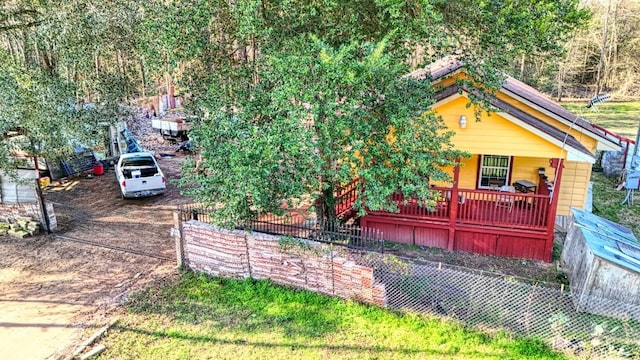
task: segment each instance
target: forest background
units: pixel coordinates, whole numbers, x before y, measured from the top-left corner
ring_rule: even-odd
[[[203,171],[184,175],[183,189],[198,202],[226,205],[219,216],[232,221],[281,208],[281,202],[313,194],[322,216],[332,219],[337,188],[358,176],[368,184],[360,189],[356,208],[393,210],[390,194],[400,189],[405,197],[433,200],[428,185],[430,180],[447,180],[440,168],[453,164],[456,157],[465,155],[451,146],[451,132],[443,132],[441,119],[429,112],[416,119],[434,102],[429,84],[402,77],[406,73],[451,53],[463,60],[475,81],[465,84],[470,88],[482,84],[494,88],[505,72],[561,101],[607,93],[616,101],[640,98],[640,2],[636,0],[589,1],[437,0],[331,0],[293,1],[117,0],[97,2],[78,0],[5,0],[0,3],[0,131],[5,135],[0,142],[0,169],[20,167],[18,153],[55,158],[77,143],[91,144],[101,124],[126,116],[127,104],[175,90],[196,120],[192,134],[201,150]],[[472,102],[482,102],[481,92],[471,91]],[[387,141],[391,130],[394,141]]]

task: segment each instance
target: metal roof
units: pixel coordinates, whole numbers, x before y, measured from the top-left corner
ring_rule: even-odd
[[[630,229],[595,215],[583,210],[572,208],[575,225],[579,227],[583,234],[588,247],[594,255],[626,269],[640,274],[640,244]]]

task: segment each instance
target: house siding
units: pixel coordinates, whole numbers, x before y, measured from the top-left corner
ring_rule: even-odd
[[[527,180],[537,184],[539,180],[538,168],[545,168],[546,174],[550,180],[553,180],[553,170],[550,166],[548,158],[519,157],[513,158],[512,174],[511,181],[513,182],[517,180]]]
[[[538,184],[537,168],[545,168],[550,181],[554,181],[554,170],[549,165],[549,158],[566,158],[566,151],[554,144],[526,130],[497,114],[487,115],[483,113],[479,122],[475,121],[474,109],[465,107],[469,99],[463,96],[433,108],[443,119],[445,125],[457,133],[451,138],[455,147],[469,152],[473,154],[469,159],[462,159],[459,187],[473,189],[477,187],[478,155],[485,154],[513,156],[511,182],[522,178]],[[584,208],[591,174],[591,164],[586,162],[566,161],[559,196],[559,205],[557,215],[570,215],[570,207]],[[520,107],[561,129],[566,126],[534,109],[501,94],[503,100]],[[573,135],[589,149],[595,149],[597,143],[592,139],[573,130]],[[461,115],[467,116],[467,125],[465,129],[459,128],[458,122]],[[438,186],[449,186],[450,184],[437,183]],[[449,174],[453,173],[451,168],[446,168]]]
[[[0,174],[0,186],[2,203],[7,203],[11,204],[18,203],[37,203],[38,201],[36,191],[36,185],[37,174],[35,170],[30,170],[18,169],[17,174],[19,181],[6,174]]]
[[[584,209],[585,205],[591,173],[591,164],[588,163],[567,161],[563,172],[560,189],[557,215],[570,215],[570,208],[575,207],[580,209]]]
[[[446,127],[456,132],[452,138],[452,142],[456,148],[467,151],[473,154],[487,154],[511,156],[520,156],[550,158],[564,157],[565,151],[548,141],[536,135],[495,113],[489,116],[485,113],[481,115],[479,123],[475,121],[474,107],[466,108],[469,99],[465,97],[460,97],[454,100],[442,104],[433,109],[442,117]],[[467,116],[467,128],[461,129],[458,123],[461,115]]]
[[[548,158],[516,157],[512,159],[511,174],[511,183],[517,180],[527,180],[537,184],[539,180],[538,172],[538,168],[545,168],[549,180],[553,182],[554,170],[550,166]],[[469,158],[461,159],[459,187],[463,189],[476,189],[477,185],[479,161],[479,155],[474,154]],[[453,184],[442,182],[434,182],[434,185],[441,187],[449,187]],[[451,176],[453,176],[453,171],[451,167],[443,169]]]
[[[459,188],[466,189],[474,189],[476,188],[478,169],[478,155],[473,155],[469,158],[461,159],[460,175],[459,182]],[[443,182],[433,182],[433,185],[440,187],[450,187],[453,185],[451,183]],[[453,178],[453,167],[447,167],[442,169]]]
[[[460,182],[459,187],[469,189],[476,189],[479,167],[479,155],[474,155],[470,158],[461,160],[463,164],[461,168],[460,175]],[[449,174],[453,174],[452,170]]]

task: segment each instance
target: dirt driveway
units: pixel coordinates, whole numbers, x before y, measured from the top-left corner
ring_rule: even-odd
[[[53,359],[64,358],[88,335],[109,321],[110,310],[122,302],[130,291],[141,288],[155,279],[176,273],[174,241],[170,234],[173,221],[173,211],[179,203],[189,203],[188,199],[181,197],[173,184],[169,184],[167,194],[153,198],[125,200],[121,198],[111,169],[104,176],[82,177],[56,185],[46,190],[45,197],[54,204],[59,226],[55,233],[21,240],[5,236],[0,238],[0,347],[3,359]],[[170,179],[178,177],[179,165],[185,155],[179,154],[175,157],[166,157],[159,160],[160,166]]]

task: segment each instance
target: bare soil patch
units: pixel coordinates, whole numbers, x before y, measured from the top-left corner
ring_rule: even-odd
[[[520,278],[524,281],[532,283],[536,283],[541,282],[559,285],[568,283],[566,277],[559,268],[556,261],[549,263],[522,259],[504,258],[494,256],[482,255],[459,251],[451,252],[436,248],[413,247],[394,244],[389,244],[391,248],[386,252],[405,258],[421,261],[436,262],[448,265],[452,265],[474,270],[506,276]],[[559,237],[563,235],[558,234]]]
[[[175,244],[171,234],[173,223],[173,212],[178,204],[191,203],[190,199],[182,197],[171,182],[165,195],[150,198],[122,200],[111,168],[102,176],[83,176],[53,185],[45,193],[46,200],[53,202],[60,230],[52,234],[21,240],[0,236],[0,346],[3,350],[3,359],[64,359],[87,336],[110,321],[114,310],[125,300],[130,292],[144,288],[151,283],[176,275]],[[458,252],[450,253],[442,250],[400,246],[393,246],[388,251],[399,256],[444,263],[541,281],[555,281],[557,274],[555,264],[491,257]],[[180,173],[180,164],[186,155],[179,153],[158,160],[168,179],[177,179]]]
[[[83,176],[55,184],[45,191],[45,200],[53,202],[60,229],[54,233],[21,240],[0,236],[0,327],[2,331],[0,346],[3,350],[3,359],[29,359],[62,358],[79,344],[82,336],[104,325],[110,312],[125,300],[129,292],[145,287],[148,283],[175,273],[175,244],[171,234],[174,210],[177,204],[191,202],[181,196],[173,184],[169,184],[167,194],[151,198],[122,200],[112,171],[108,170],[103,176]],[[184,155],[180,153],[175,156],[163,158],[158,162],[169,179],[177,178]]]

